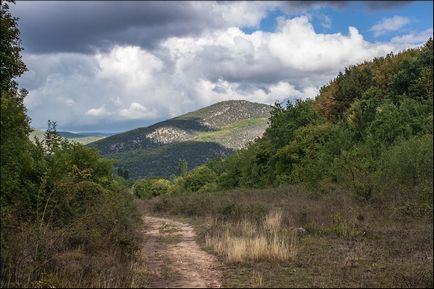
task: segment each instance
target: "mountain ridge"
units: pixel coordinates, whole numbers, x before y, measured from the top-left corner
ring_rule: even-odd
[[[130,170],[130,176],[134,178],[145,176],[161,176],[168,177],[176,173],[178,163],[182,159],[186,159],[191,168],[214,158],[221,158],[233,153],[250,141],[263,134],[266,128],[271,106],[269,105],[241,100],[230,100],[221,102],[145,127],[139,128],[113,135],[87,145],[97,148],[101,154],[116,160],[115,166]],[[161,162],[166,163],[166,167],[159,172],[152,167],[144,164],[142,162],[156,163]],[[166,159],[168,155],[175,160],[168,163]]]
[[[77,142],[81,144],[85,145],[89,143],[97,141],[111,135],[110,133],[94,132],[79,132],[79,133],[67,131],[57,131],[57,134],[62,137],[69,140],[70,141]],[[36,128],[32,128],[32,130],[30,134],[29,133],[29,137],[33,142],[35,137],[39,139],[43,139],[45,134],[45,130]]]

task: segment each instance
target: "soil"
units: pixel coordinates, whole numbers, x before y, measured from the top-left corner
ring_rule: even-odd
[[[187,288],[217,288],[221,287],[222,274],[219,269],[221,265],[215,257],[201,249],[195,240],[196,235],[194,229],[191,225],[170,219],[147,216],[145,216],[144,221],[147,227],[145,231],[145,244],[141,251],[142,263],[140,274],[142,276],[136,282],[139,287],[168,288],[168,287]]]

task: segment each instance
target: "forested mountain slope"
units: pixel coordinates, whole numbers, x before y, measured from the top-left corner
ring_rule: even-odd
[[[140,128],[111,136],[89,145],[97,148],[102,154],[117,161],[115,165],[123,169],[129,169],[130,177],[155,176],[167,177],[177,173],[178,165],[181,160],[185,159],[191,168],[215,158],[222,158],[232,153],[237,149],[242,147],[248,142],[263,134],[267,125],[267,120],[271,107],[267,105],[245,101],[224,101],[168,120],[157,123],[148,127]]]

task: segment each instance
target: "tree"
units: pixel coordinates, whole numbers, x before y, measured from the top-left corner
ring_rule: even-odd
[[[3,90],[8,90],[12,89],[16,91],[17,85],[15,78],[21,76],[27,69],[21,57],[21,51],[23,50],[19,36],[20,32],[17,26],[17,22],[18,18],[12,16],[9,11],[9,6],[7,1],[2,3],[0,15],[1,38],[0,45],[0,74],[2,93],[3,97]]]
[[[186,176],[188,168],[188,164],[186,160],[181,160],[179,164],[179,176],[183,177]]]
[[[128,169],[125,169],[123,172],[123,176],[125,180],[128,180],[129,178],[129,173]]]
[[[12,17],[9,11],[8,3],[3,2],[1,6],[0,17],[1,36],[0,47],[0,67],[1,111],[0,117],[1,129],[0,145],[1,157],[1,198],[2,214],[8,208],[14,211],[19,211],[18,207],[22,208],[30,207],[32,195],[30,192],[36,188],[33,182],[37,182],[38,177],[34,170],[35,165],[31,153],[33,145],[28,138],[29,131],[31,131],[28,118],[24,104],[24,99],[27,94],[26,89],[19,92],[15,78],[20,76],[26,71],[26,67],[21,58],[21,49],[19,35],[19,30],[17,26],[17,18]]]
[[[122,168],[117,168],[117,175],[123,177],[123,175],[124,173]]]
[[[57,133],[57,129],[56,127],[57,125],[55,121],[48,120],[48,127],[44,135],[44,140],[48,153],[52,154],[53,153],[61,147],[62,143],[62,137]]]
[[[207,184],[215,182],[217,178],[217,176],[214,171],[213,171],[205,165],[202,165],[195,168],[191,171],[185,176],[185,188],[187,191],[194,192],[198,191],[204,186]]]

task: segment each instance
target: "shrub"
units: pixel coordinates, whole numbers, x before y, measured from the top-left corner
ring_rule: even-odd
[[[137,181],[134,185],[134,194],[140,198],[144,199],[148,199],[161,195],[167,194],[171,191],[172,187],[173,186],[171,182],[165,179],[157,178],[153,178],[155,179],[144,179]]]
[[[404,140],[399,142],[383,153],[380,159],[378,168],[375,173],[375,185],[379,194],[386,196],[397,198],[401,194],[407,193],[407,197],[412,197],[421,198],[417,191],[425,191],[429,189],[432,198],[433,162],[433,135],[425,135],[420,137],[416,137],[409,140]]]
[[[207,184],[215,182],[217,177],[216,173],[205,165],[204,165],[197,167],[188,173],[185,178],[185,189],[190,192],[196,192],[198,191]]]

